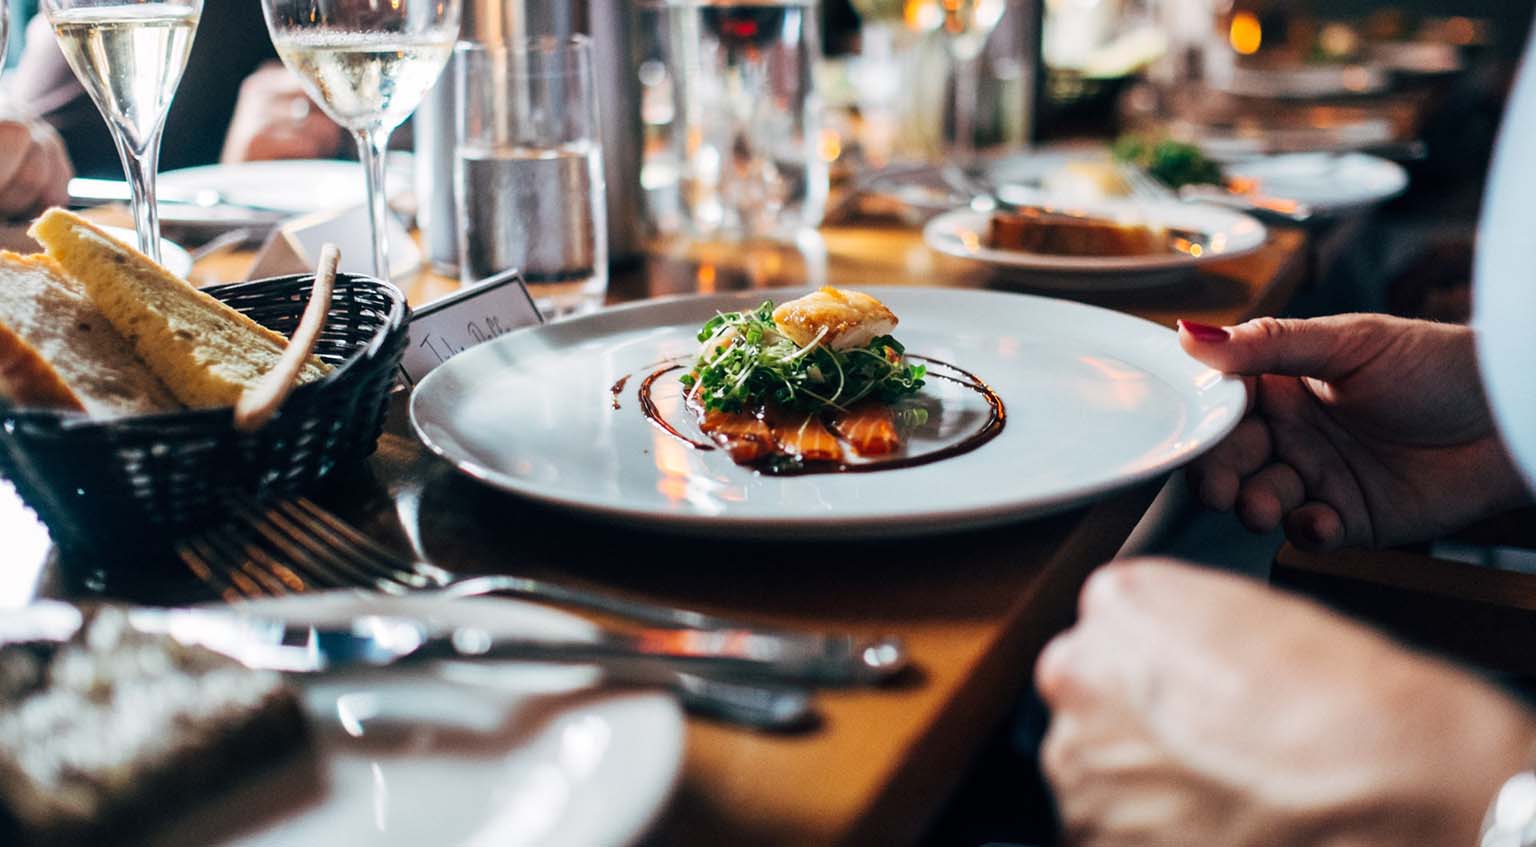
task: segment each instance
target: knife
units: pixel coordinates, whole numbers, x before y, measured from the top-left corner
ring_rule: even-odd
[[[391,616],[362,616],[338,626],[314,626],[220,610],[182,609],[135,609],[133,625],[232,656],[249,666],[298,673],[319,673],[355,668],[376,668],[438,660],[501,660],[631,667],[700,673],[789,684],[843,686],[884,682],[906,667],[905,649],[892,639],[848,640],[844,649],[830,651],[806,642],[745,630],[707,630],[652,628],[623,633],[605,633],[590,641],[500,635],[474,626],[434,629],[415,619]]]
[[[298,674],[316,674],[417,663],[430,658],[534,660],[502,644],[494,651],[464,653],[441,645],[442,636],[434,636],[419,622],[398,618],[368,617],[355,619],[349,626],[317,627],[219,610],[142,608],[129,611],[130,625],[140,631],[166,635],[181,643],[205,648],[228,656],[249,667]],[[803,687],[716,679],[673,667],[663,662],[608,658],[600,655],[583,660],[574,656],[536,661],[566,661],[597,666],[606,684],[653,687],[672,691],[689,711],[766,731],[800,730],[816,721],[811,693]],[[479,639],[458,628],[459,639]]]
[[[293,211],[271,207],[230,201],[215,189],[205,189],[186,194],[157,192],[157,204],[170,210],[195,210],[201,215],[215,215],[221,210],[228,214],[237,214],[239,220],[274,224],[296,215]],[[128,184],[122,180],[76,177],[69,180],[68,195],[72,206],[91,206],[117,202],[126,203],[132,199]]]

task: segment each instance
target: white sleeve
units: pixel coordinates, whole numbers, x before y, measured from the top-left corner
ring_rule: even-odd
[[[1528,487],[1536,492],[1536,34],[1527,43],[1522,65],[1506,109],[1490,171],[1482,209],[1474,271],[1474,325],[1477,329],[1479,366],[1499,431],[1525,478]]]

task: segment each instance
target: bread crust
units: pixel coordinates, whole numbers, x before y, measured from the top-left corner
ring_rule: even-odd
[[[81,401],[40,353],[6,325],[0,322],[0,395],[18,407],[55,409],[80,412],[86,411]]]
[[[115,239],[89,221],[61,209],[49,209],[34,224],[28,232],[48,250],[48,255],[84,286],[94,304],[178,400],[193,408],[230,406],[276,362],[289,340],[164,270],[134,248]],[[299,382],[316,380],[333,368],[315,355],[306,360]]]

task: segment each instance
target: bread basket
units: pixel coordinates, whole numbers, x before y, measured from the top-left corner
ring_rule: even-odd
[[[200,409],[111,420],[92,420],[76,414],[13,408],[0,402],[0,474],[12,480],[24,501],[40,515],[56,544],[68,555],[141,556],[166,550],[177,537],[222,515],[223,492],[238,491],[262,496],[300,493],[337,467],[356,462],[372,453],[381,432],[389,393],[406,341],[410,311],[401,292],[391,284],[362,276],[337,274],[333,300],[314,354],[337,367],[322,379],[296,388],[272,421],[253,433],[236,432],[230,408]],[[296,275],[202,289],[283,336],[292,334],[306,306],[313,275]]]

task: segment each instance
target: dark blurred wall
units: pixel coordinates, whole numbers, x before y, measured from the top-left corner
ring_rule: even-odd
[[[1295,5],[1331,19],[1357,19],[1382,9],[1400,9],[1411,18],[1459,16],[1488,19],[1492,24],[1492,34],[1499,50],[1507,55],[1518,55],[1528,35],[1536,0],[1389,0],[1294,0]]]

